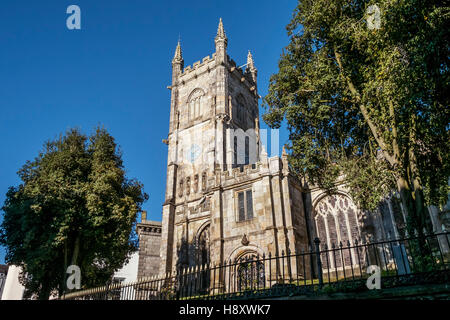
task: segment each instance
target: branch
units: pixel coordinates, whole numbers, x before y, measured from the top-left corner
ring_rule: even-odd
[[[393,147],[394,154],[394,158],[397,162],[400,157],[400,152],[398,142],[398,135],[396,125],[395,115],[394,111],[394,107],[392,101],[389,101],[389,111],[392,123],[392,127],[393,141],[392,145]]]
[[[361,102],[361,98],[359,93],[352,82],[349,77],[345,76],[340,54],[334,45],[334,52],[340,71],[341,76],[343,77],[346,82],[351,93],[355,99],[357,103],[364,118],[368,124],[371,131],[375,139],[381,148],[384,156],[387,161],[393,166],[398,162],[387,152],[387,147],[382,137],[378,133],[377,127],[372,121],[369,116],[368,110]]]

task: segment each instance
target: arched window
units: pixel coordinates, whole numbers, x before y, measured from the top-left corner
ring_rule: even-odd
[[[244,164],[247,165],[249,164],[249,138],[247,135],[245,138],[245,160]]]
[[[200,265],[209,264],[210,260],[210,252],[209,248],[210,244],[209,240],[210,238],[210,225],[208,224],[207,226],[202,229],[197,238],[197,265]]]
[[[352,246],[359,237],[359,231],[357,213],[357,209],[352,200],[346,196],[341,194],[337,194],[324,197],[318,201],[314,208],[317,234],[321,241],[322,246],[326,245],[330,249],[334,248],[339,249],[342,242],[343,250],[335,250],[331,252],[328,257],[324,254],[322,256],[323,267],[327,268],[329,263],[330,268],[341,268],[343,263],[346,267],[350,266],[351,262],[356,263],[356,251],[346,249],[349,240]]]
[[[202,112],[202,105],[204,98],[204,91],[198,88],[193,90],[189,96],[188,100],[188,104],[189,118],[191,120],[195,119],[201,116]]]
[[[238,148],[237,138],[235,135],[234,139],[234,143],[233,150],[234,158],[233,167],[236,167],[238,163],[238,157],[237,159],[238,153],[237,147]]]
[[[210,261],[210,225],[208,224],[199,234],[197,238],[197,265],[202,266],[209,265]],[[201,271],[199,275],[198,282],[199,293],[204,293],[209,289],[210,283],[210,270],[206,269]]]
[[[208,173],[204,172],[202,174],[202,189],[203,191],[206,190],[207,182],[207,174]]]
[[[239,94],[236,99],[236,109],[237,118],[241,125],[245,126],[246,124],[246,116],[247,112],[246,107],[246,102],[244,96],[241,94]]]

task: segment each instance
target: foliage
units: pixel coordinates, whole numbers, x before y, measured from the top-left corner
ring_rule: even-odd
[[[110,279],[114,271],[118,269],[129,259],[129,255],[136,249],[136,240],[131,236],[137,213],[148,196],[144,193],[142,184],[135,180],[126,179],[120,152],[112,136],[104,128],[98,128],[89,138],[73,128],[56,140],[45,143],[43,151],[32,161],[28,161],[18,172],[22,182],[18,187],[10,187],[3,207],[4,219],[0,231],[0,243],[7,248],[6,263],[22,266],[23,270],[21,280],[26,288],[27,295],[34,294],[45,300],[53,290],[58,290],[60,295],[64,289],[67,265],[75,264],[81,268],[82,287],[92,287],[102,285]]]
[[[307,177],[309,182],[332,191],[336,179],[344,177],[354,198],[362,209],[373,210],[395,187],[399,192],[405,209],[411,216],[411,225],[421,233],[424,225],[424,204],[444,204],[447,200],[450,171],[449,96],[449,27],[450,8],[439,1],[403,0],[358,1],[352,0],[300,0],[287,30],[291,40],[279,60],[279,71],[271,77],[269,92],[264,100],[267,112],[263,118],[270,127],[279,127],[285,120],[290,133],[290,164],[299,175]],[[370,29],[367,24],[367,8],[376,3],[381,10],[381,25],[379,29]]]

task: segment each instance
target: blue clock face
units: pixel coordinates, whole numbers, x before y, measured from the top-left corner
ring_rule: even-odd
[[[187,153],[187,159],[192,163],[196,161],[200,155],[201,154],[201,150],[200,146],[196,145],[197,144],[192,144],[190,148]]]

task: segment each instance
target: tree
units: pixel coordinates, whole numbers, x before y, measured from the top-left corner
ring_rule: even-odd
[[[408,232],[422,234],[426,221],[426,204],[441,204],[446,202],[448,194],[450,136],[449,131],[449,27],[450,8],[437,0],[389,0],[367,1],[341,0],[300,0],[287,30],[291,40],[279,60],[279,72],[271,77],[269,92],[264,101],[267,112],[263,117],[270,127],[278,127],[286,120],[290,134],[290,164],[298,174],[331,191],[338,176],[343,175],[353,197],[363,209],[371,210],[393,189],[399,192],[403,206],[407,212]],[[372,12],[379,13],[380,25],[375,27],[366,22]]]
[[[120,151],[111,135],[104,128],[98,128],[89,138],[73,128],[55,141],[49,141],[44,145],[44,149],[33,161],[29,161],[17,172],[23,182],[18,186],[9,188],[3,208],[4,218],[0,231],[0,243],[7,248],[6,262],[23,267],[21,281],[25,286],[27,296],[36,295],[41,299],[47,299],[53,290],[58,290],[59,294],[65,292],[66,270],[69,265],[80,266],[82,286],[86,288],[105,284],[120,267],[128,260],[131,253],[136,250],[136,240],[132,235],[137,213],[141,210],[141,205],[148,197],[143,191],[143,186],[139,181],[126,179]]]

